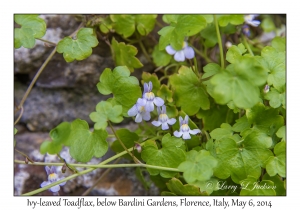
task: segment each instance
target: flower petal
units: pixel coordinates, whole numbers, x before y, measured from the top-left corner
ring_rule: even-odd
[[[139,112],[136,116],[135,121],[136,122],[138,123],[142,121],[142,116]]]
[[[152,121],[152,124],[157,127],[159,127],[162,123],[159,121]]]
[[[145,81],[144,86],[144,93],[147,93],[149,89],[148,86],[148,85]]]
[[[163,111],[159,108],[161,107],[157,107],[157,111],[159,116],[162,112]]]
[[[189,116],[187,114],[184,119],[185,124],[188,124]]]
[[[51,168],[49,166],[45,166],[45,168],[47,175],[51,174]]]
[[[174,134],[174,136],[179,137],[181,137],[183,133],[184,132],[179,131],[181,132],[176,131],[172,134]]]
[[[151,92],[153,87],[152,83],[153,82],[149,81],[149,87],[148,92]]]
[[[258,27],[256,26],[260,25],[260,21],[258,20],[251,20],[253,21],[249,21],[248,24],[250,24],[251,26]]]
[[[168,45],[165,49],[166,50],[168,54],[173,55],[176,53],[176,49],[175,51],[171,46],[172,45]]]
[[[167,123],[168,122],[164,122],[163,124],[162,122],[162,130],[166,130],[170,128],[169,127]]]
[[[150,112],[154,110],[154,105],[152,101],[147,101],[146,106],[145,104],[145,108],[146,112]]]
[[[159,97],[155,97],[153,101],[155,105],[160,107],[160,106],[164,105],[164,100],[163,99]]]
[[[171,125],[175,124],[176,120],[175,118],[170,118],[172,119],[168,119],[167,123],[170,125]]]
[[[189,133],[194,135],[198,133],[200,133],[202,132],[198,129],[192,129],[194,130],[190,130]]]
[[[43,184],[42,182],[40,186],[43,187],[47,186],[48,185],[52,183],[48,181],[44,181]]]
[[[147,101],[145,98],[139,98],[137,101],[137,105],[141,106],[145,106]]]
[[[54,193],[59,191],[60,190],[60,186],[58,185],[51,187],[50,190],[51,192],[55,192]]]
[[[194,49],[191,47],[187,46],[184,50],[184,54],[187,59],[191,59],[194,58],[195,54]]]
[[[183,62],[185,59],[184,51],[183,50],[179,50],[181,51],[176,52],[174,56],[174,59],[178,62]]]
[[[191,137],[189,133],[190,132],[183,132],[183,139],[191,139]]]
[[[180,128],[183,123],[183,118],[180,116],[179,116]]]
[[[149,121],[151,117],[150,114],[150,112],[144,112],[142,113],[142,117],[145,121]]]
[[[160,113],[166,114],[166,106],[164,104],[162,107],[162,112]]]
[[[129,115],[127,116],[135,116],[138,112],[138,110],[135,104],[131,109],[129,109],[127,114]]]

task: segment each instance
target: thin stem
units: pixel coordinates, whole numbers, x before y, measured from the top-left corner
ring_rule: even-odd
[[[223,48],[221,39],[219,27],[216,15],[214,15],[214,20],[217,34],[218,42],[220,51],[221,67],[223,70],[225,66],[224,61]]]
[[[245,36],[241,37],[243,38],[243,41],[249,53],[253,56],[254,56],[254,55],[251,49]]]
[[[51,53],[40,68],[33,79],[26,91],[18,107],[17,108],[17,109],[21,109],[21,107],[22,107],[30,92],[33,87],[33,86],[40,75],[45,68],[48,63],[52,58],[56,52],[56,46]],[[19,118],[21,116],[20,114]]]
[[[124,149],[124,150],[128,151],[127,152],[133,159],[136,163],[140,163],[140,161],[130,152],[129,151],[118,136],[115,131],[110,121],[108,121],[108,123],[115,136],[118,140]]]
[[[205,59],[206,62],[208,63],[212,63],[213,61],[209,58],[208,58],[206,54],[202,52],[195,48],[193,48],[195,52]]]
[[[153,63],[153,62],[149,55],[148,56],[148,52],[146,50],[142,41],[138,35],[136,35],[138,39],[138,43],[140,47],[141,48],[143,53],[148,61],[151,63]]]
[[[114,168],[108,168],[110,169],[106,169],[104,173],[97,179],[93,185],[82,194],[82,196],[85,196],[89,194],[95,186],[97,186],[100,181]],[[122,159],[118,158],[115,162],[114,160],[114,164],[116,164]]]
[[[70,164],[71,166],[78,167],[83,167],[92,168],[93,170],[99,168],[119,168],[138,167],[143,167],[161,170],[171,171],[180,172],[179,169],[175,168],[163,167],[162,166],[150,165],[141,163],[137,164],[133,163],[134,164],[113,164],[103,165],[97,164],[99,165],[89,164]],[[65,164],[63,163],[49,163],[39,162],[35,162],[33,163],[29,163],[27,164],[34,165],[40,165],[57,166],[62,166]],[[26,164],[25,161],[16,160],[13,162],[21,164]],[[78,174],[80,173],[79,171]]]
[[[49,44],[55,46],[58,44],[41,38],[36,38],[36,39]]]
[[[42,188],[23,194],[21,195],[33,195],[44,191],[54,186],[59,184],[77,177],[81,175],[83,175],[92,171],[96,169],[97,168],[91,168],[87,169],[78,173],[77,173],[53,183]],[[123,151],[104,161],[98,164],[97,166],[102,165],[104,165],[128,153],[126,152],[128,151]],[[64,164],[62,163],[54,163],[56,164],[51,163],[49,164],[56,165],[60,166]],[[16,163],[20,163],[24,164],[24,161],[18,162],[20,161],[15,161]],[[131,151],[133,150],[133,147],[127,150]],[[46,164],[44,163],[40,163],[39,165]],[[142,146],[145,143],[141,143]],[[72,165],[74,165],[73,163]],[[81,165],[83,165],[82,163]],[[77,167],[79,167],[78,165]]]
[[[36,163],[24,153],[16,149],[14,150],[26,158],[32,163]],[[25,163],[27,162],[25,161],[24,160],[25,164],[27,164],[29,163]]]
[[[21,111],[20,114],[14,123],[15,126],[21,118],[21,117],[23,114],[24,110],[23,106],[20,107]]]

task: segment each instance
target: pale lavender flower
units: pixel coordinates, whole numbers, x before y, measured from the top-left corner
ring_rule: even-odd
[[[135,121],[136,122],[138,123],[142,121],[142,120],[149,121],[151,117],[149,112],[145,110],[146,102],[146,100],[144,99],[139,98],[137,102],[132,108],[128,110],[128,115],[131,116],[136,116]]]
[[[162,126],[162,130],[166,130],[169,129],[168,123],[169,125],[173,125],[176,121],[176,119],[174,118],[169,119],[166,113],[166,107],[167,106],[163,105],[161,110],[158,106],[157,108],[158,116],[159,114],[158,121],[153,121],[152,124],[157,127],[160,126]]]
[[[154,110],[154,104],[158,107],[164,105],[164,101],[163,99],[159,97],[155,97],[154,93],[152,92],[151,92],[153,87],[152,84],[151,80],[149,83],[149,85],[146,83],[144,83],[144,86],[143,99],[145,102],[145,110],[146,112],[150,112]]]
[[[245,15],[244,18],[245,22],[250,25],[254,27],[258,27],[256,26],[260,25],[260,21],[258,20],[253,20],[259,15]]]
[[[170,45],[168,45],[165,49],[169,55],[174,55],[174,59],[178,62],[182,62],[186,59],[184,58],[190,59],[194,58],[195,54],[194,49],[188,45],[186,41],[184,41],[183,44],[182,49],[178,51],[177,51]]]
[[[48,181],[43,181],[45,182],[41,183],[41,187],[44,187],[55,182],[60,180],[64,178],[65,177],[59,177],[59,175],[57,173],[56,167],[52,166],[51,165],[51,169],[49,166],[46,166],[45,169],[48,176]],[[56,193],[60,190],[60,186],[62,186],[66,184],[66,182],[62,182],[64,183],[61,183],[50,188],[49,190],[54,193]]]
[[[195,129],[191,130],[188,125],[189,116],[188,118],[187,114],[184,119],[180,116],[179,119],[180,124],[180,128],[179,132],[177,131],[174,132],[174,136],[179,137],[183,136],[181,137],[184,139],[191,139],[190,133],[194,135],[201,132],[199,129]]]

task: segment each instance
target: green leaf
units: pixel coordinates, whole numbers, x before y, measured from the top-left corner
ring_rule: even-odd
[[[136,77],[130,76],[130,72],[126,66],[119,66],[112,71],[108,67],[103,71],[100,77],[100,81],[97,85],[98,91],[104,95],[113,94],[112,100],[118,105],[122,105],[123,116],[128,116],[127,113],[130,108],[135,104],[137,100],[141,95],[141,89],[139,85],[139,82]]]
[[[137,48],[131,45],[127,45],[123,42],[117,42],[114,37],[112,40],[112,45],[113,55],[116,66],[127,66],[131,73],[132,72],[134,71],[134,68],[139,68],[143,66],[143,64],[134,56],[138,53]]]
[[[281,126],[283,127],[280,127],[276,133],[277,137],[282,138],[282,141],[286,141],[286,126]]]
[[[122,35],[126,38],[131,36],[135,32],[135,28],[142,36],[144,36],[150,33],[153,29],[155,25],[157,15],[155,15],[151,14],[151,15],[147,14],[141,15],[142,14],[135,15],[121,14],[116,14],[114,15],[110,15],[111,20],[114,24],[114,28],[117,33]]]
[[[108,144],[106,140],[108,134],[106,130],[94,130],[92,133],[89,129],[88,123],[84,120],[76,119],[71,124],[71,131],[68,143],[70,146],[70,154],[76,161],[81,162],[86,162],[90,161],[93,156],[97,157],[98,158],[102,157],[107,151],[108,149]]]
[[[264,47],[260,55],[264,58],[262,64],[266,69],[270,72],[267,80],[269,85],[273,85],[277,90],[280,90],[284,85],[285,87],[286,81],[285,71],[286,65],[285,61],[286,53],[284,52],[279,52],[274,48],[269,46],[265,46],[267,47]]]
[[[263,180],[269,180],[273,182],[276,187],[275,189],[277,197],[278,196],[285,196],[286,194],[286,190],[284,184],[284,180],[283,182],[281,177],[277,175],[277,176],[270,177],[268,174],[269,173],[265,173],[264,177],[263,175]]]
[[[219,15],[218,20],[219,25],[222,27],[224,27],[228,25],[229,23],[233,25],[238,25],[243,24],[244,20],[244,15]]]
[[[236,122],[233,126],[233,128],[232,126],[233,131],[238,132],[242,132],[247,129],[251,127],[251,125],[248,120],[246,115],[244,115],[244,116],[236,120]]]
[[[284,37],[276,37],[272,40],[271,45],[271,46],[277,50],[277,52],[285,52],[286,50],[286,38]]]
[[[259,86],[265,84],[267,77],[267,71],[260,64],[258,61],[261,60],[257,57],[241,56],[243,57],[235,58],[237,59],[234,64],[229,65],[225,71],[221,71],[213,76],[209,81],[214,87],[211,93],[216,102],[220,104],[226,104],[232,101],[235,106],[239,108],[251,108],[260,101],[261,101],[260,96]]]
[[[169,91],[168,85],[167,87],[164,83],[162,86],[161,84],[159,91],[158,89],[157,95],[163,99],[163,100],[167,100],[169,102],[173,102],[173,98],[172,97],[173,93],[170,89]]]
[[[229,124],[223,123],[221,126],[221,128],[217,128],[213,130],[210,134],[213,139],[218,140],[222,139],[223,138],[230,138],[233,134],[233,132],[231,126]]]
[[[271,90],[265,94],[264,98],[270,101],[269,102],[269,103],[271,107],[276,108],[280,107],[282,104],[283,108],[285,108],[285,104],[286,104],[285,100],[286,96],[285,92],[280,93],[277,89],[273,88],[271,88]]]
[[[141,82],[143,86],[145,82],[148,83],[151,81],[153,86],[152,92],[156,95],[156,94],[160,87],[160,81],[158,79],[157,75],[155,73],[151,74],[147,72],[143,72],[142,74],[142,78]]]
[[[92,48],[97,46],[98,45],[98,41],[94,33],[92,28],[81,28],[78,32],[75,39],[70,37],[66,37],[61,40],[57,45],[57,52],[59,53],[63,53],[63,57],[67,62],[71,62],[75,60],[75,59],[79,61],[88,58],[92,53]]]
[[[206,72],[202,75],[202,79],[204,79],[212,76],[216,74],[220,71],[220,66],[218,64],[214,63],[208,63],[207,65],[203,67],[204,72]]]
[[[196,181],[196,180],[201,181],[206,181],[210,179],[213,174],[213,170],[217,165],[218,162],[208,151],[204,150],[199,151],[201,152],[194,151],[196,150],[192,150],[187,153],[186,161],[182,162],[178,167],[179,170],[183,171],[183,176],[187,183],[192,183]]]
[[[185,113],[189,115],[193,115],[197,113],[201,107],[204,111],[210,108],[210,102],[208,98],[208,94],[206,92],[204,85],[201,84],[199,80],[195,74],[190,68],[183,66],[178,70],[179,74],[175,74],[171,76],[170,77],[170,82],[172,86],[172,89],[174,89],[174,96],[177,100],[176,105],[181,107],[181,108]]]
[[[226,60],[231,63],[235,63],[236,60],[239,60],[235,58],[237,58],[241,57],[247,50],[246,49],[242,43],[241,42],[238,46],[234,45],[232,45],[229,49],[226,54]]]
[[[38,17],[38,15],[14,15],[14,20],[17,24],[21,25],[21,28],[15,28],[14,31],[14,46],[15,48],[19,48],[22,46],[26,48],[30,48],[34,47],[35,43],[35,38],[39,38],[43,37],[46,31],[46,25],[45,21],[41,18]]]
[[[210,195],[214,191],[218,191],[219,189],[220,181],[218,179],[212,178],[206,181],[196,181],[192,183],[195,186],[199,187],[201,193]]]
[[[244,140],[239,144],[235,140],[228,138],[224,138],[220,140],[215,143],[218,162],[217,168],[215,168],[214,173],[215,176],[221,179],[225,179],[231,176],[231,178],[234,182],[239,184],[241,180],[246,179],[248,175],[258,178],[261,174],[261,167],[265,167],[265,163],[269,157],[273,156],[272,152],[268,149],[272,143],[272,139],[265,134],[257,131],[253,131],[253,132],[246,136]]]
[[[268,162],[267,160],[266,168],[267,172],[270,176],[274,176],[277,174],[281,176],[282,177],[286,177],[286,145],[285,141],[284,141],[277,143],[274,148],[274,152],[276,156],[274,158],[273,156],[269,158]]]
[[[200,32],[201,36],[202,37],[206,40],[204,40],[204,45],[207,47],[211,47],[215,46],[218,42],[217,34],[216,32],[216,28],[214,24],[209,24],[207,27]]]
[[[273,20],[270,18],[266,18],[262,20],[261,26],[264,31],[268,33],[269,32],[273,31],[277,28],[276,27]]]
[[[184,151],[180,148],[184,143],[182,139],[180,138],[172,137],[168,132],[162,139],[162,148],[160,149],[159,150],[155,142],[156,141],[149,140],[143,145],[142,158],[147,164],[172,168],[177,168],[179,164],[185,160],[186,156]],[[174,176],[177,172],[167,171],[157,169],[147,168],[151,176],[159,174],[163,177],[166,178],[170,178]]]
[[[50,141],[45,141],[41,144],[40,149],[41,154],[47,154],[45,153],[52,154],[58,154],[61,150],[64,145],[69,146],[68,141],[71,130],[71,124],[67,122],[63,122],[58,125],[58,126],[51,130],[49,134],[52,140]]]
[[[127,149],[133,147],[138,140],[139,140],[139,136],[135,133],[130,131],[127,129],[122,128],[122,129],[117,130],[116,133],[119,138],[123,143]],[[112,143],[111,148],[111,149],[117,153],[123,152],[124,150],[124,149],[120,143],[119,140],[116,140]],[[132,159],[129,154],[126,154],[126,158]],[[125,157],[124,155],[123,157]]]
[[[268,180],[264,180],[260,182],[258,182],[256,177],[250,176],[249,175],[248,177],[240,182],[243,183],[243,187],[244,186],[240,193],[241,196],[272,196],[276,195],[276,190],[275,192],[276,187],[272,181]]]
[[[185,37],[190,36],[192,36],[198,33],[207,26],[206,20],[203,16],[199,15],[178,15],[176,22],[172,22],[172,26],[167,26],[161,29],[157,34],[161,35],[159,42],[159,50],[163,50],[166,46],[170,44],[175,50],[180,50],[182,49],[182,45]]]
[[[257,129],[271,136],[276,132],[277,132],[280,127],[284,125],[284,121],[283,116],[279,115],[279,111],[276,109],[266,107],[261,103],[259,103],[251,109],[247,110],[246,111],[246,115],[248,119],[249,123],[253,124],[253,128]]]
[[[189,184],[185,184],[184,186],[180,180],[176,178],[172,178],[168,183],[167,181],[167,186],[170,191],[174,194],[178,196],[195,196],[206,195],[206,193],[201,193],[199,188],[193,185]],[[165,192],[161,193],[164,194],[164,193]]]
[[[17,134],[18,131],[15,127],[14,130],[14,135]]]
[[[123,120],[122,113],[122,107],[121,105],[117,105],[113,106],[110,102],[104,101],[102,101],[98,103],[96,107],[96,112],[93,112],[89,115],[91,120],[94,122],[95,122],[94,128],[97,130],[102,129],[106,129],[107,125],[107,121],[110,120],[110,121],[115,123],[119,123]]]
[[[165,50],[159,50],[159,45],[156,45],[154,48],[153,52],[152,53],[153,61],[157,67],[161,66],[165,66],[168,65],[171,60],[172,56],[168,54]]]
[[[177,23],[177,18],[178,20],[179,15],[168,14],[164,14],[162,17],[162,19],[165,23],[169,24],[173,23],[171,22]]]
[[[110,20],[110,16],[106,16],[105,18],[99,18],[101,22],[99,26],[100,31],[106,34],[110,32],[113,27],[113,23],[111,19]]]

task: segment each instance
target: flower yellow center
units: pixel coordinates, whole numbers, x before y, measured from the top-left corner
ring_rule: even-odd
[[[181,130],[184,132],[189,131],[189,127],[188,124],[184,124],[181,126]]]
[[[159,116],[159,120],[162,122],[166,122],[168,119],[167,115],[165,114],[160,114]]]
[[[145,107],[144,106],[140,106],[139,109],[140,114],[141,112],[145,112]]]
[[[51,173],[50,175],[49,173],[48,180],[51,181],[56,181],[57,177],[57,174],[55,173]]]
[[[155,97],[155,96],[153,92],[148,92],[144,95],[146,95],[146,99],[149,101],[150,99],[152,101]]]

